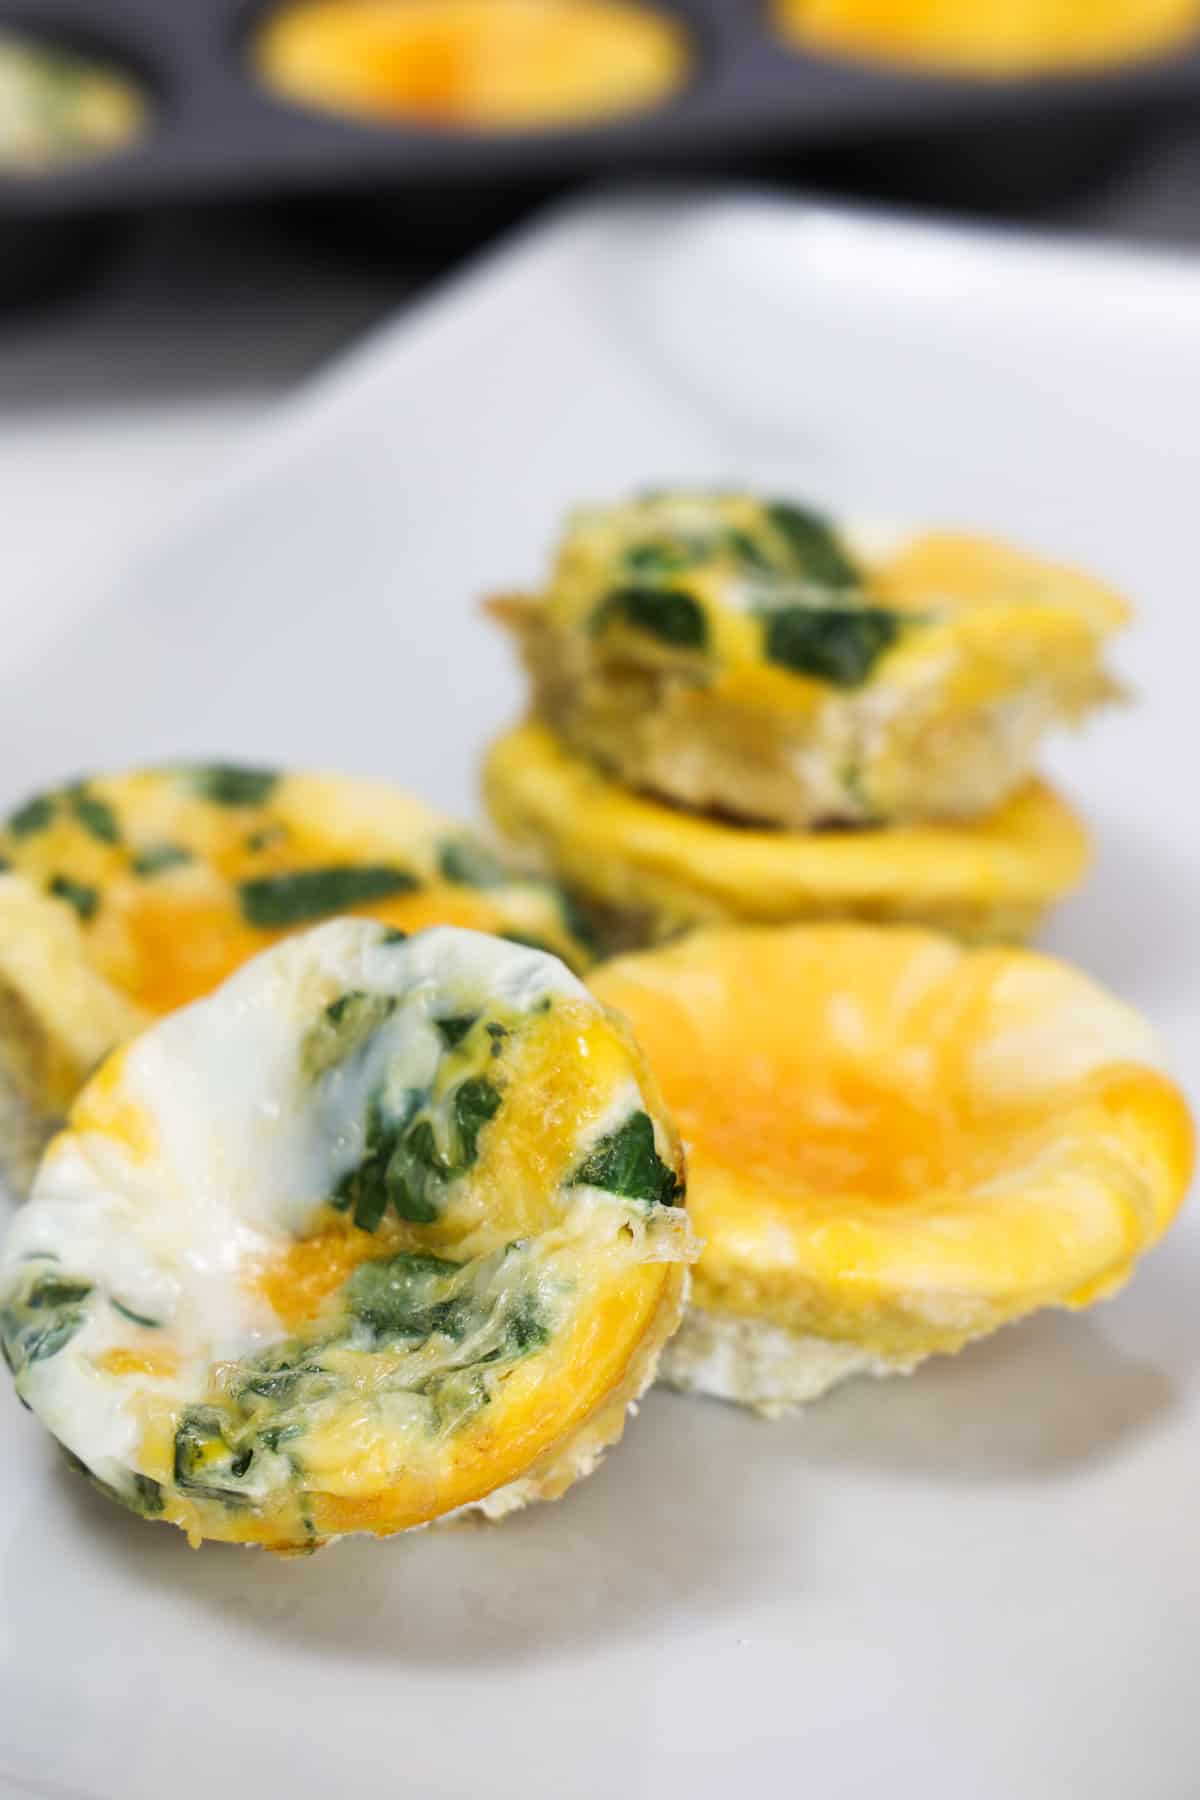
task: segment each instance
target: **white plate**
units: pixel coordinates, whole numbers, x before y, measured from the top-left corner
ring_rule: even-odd
[[[211,1800],[213,1795],[466,1797],[919,1796],[924,1800],[1194,1800],[1200,1756],[1194,1670],[1200,1599],[1200,1243],[1188,1219],[1121,1298],[1088,1317],[1048,1316],[902,1382],[849,1387],[800,1420],[769,1426],[718,1406],[655,1395],[602,1471],[557,1507],[534,1509],[501,1528],[344,1544],[304,1564],[185,1542],[118,1513],[61,1471],[46,1439],[7,1392],[0,1520],[0,1767],[16,1792]],[[83,610],[48,653],[44,628],[11,641],[0,683],[4,784],[12,794],[77,768],[204,751],[380,770],[466,808],[479,747],[519,701],[505,651],[474,613],[480,591],[533,576],[566,503],[674,479],[743,479],[889,516],[975,521],[1094,565],[1137,596],[1143,621],[1124,658],[1144,701],[1058,753],[1056,766],[1093,813],[1104,851],[1091,889],[1059,916],[1052,939],[1157,1017],[1187,1078],[1200,1066],[1198,962],[1196,495],[1200,406],[1200,271],[1196,266],[920,227],[751,196],[667,196],[570,212],[501,253],[365,347],[287,407],[106,606]]]

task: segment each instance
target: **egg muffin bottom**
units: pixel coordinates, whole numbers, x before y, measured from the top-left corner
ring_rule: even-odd
[[[1031,781],[999,810],[974,824],[886,827],[801,833],[748,827],[676,808],[628,791],[562,745],[549,729],[535,722],[520,726],[493,744],[484,767],[484,793],[495,824],[510,841],[531,853],[571,891],[609,949],[666,941],[694,927],[732,921],[779,923],[839,918],[928,925],[973,943],[1021,941],[1033,934],[1048,907],[1078,885],[1091,855],[1084,826],[1067,804],[1043,783]]]

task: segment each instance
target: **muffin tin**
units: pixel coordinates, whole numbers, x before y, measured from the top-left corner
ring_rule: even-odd
[[[285,194],[497,186],[591,174],[683,167],[716,157],[822,148],[959,127],[1050,122],[1071,128],[1085,117],[1127,116],[1200,95],[1200,40],[1173,56],[1096,73],[1059,75],[1018,82],[975,80],[803,55],[775,36],[758,0],[662,0],[692,31],[697,62],[689,86],[655,110],[588,127],[497,133],[365,121],[300,110],[274,98],[261,86],[246,56],[250,32],[265,9],[235,0],[45,0],[36,6],[0,7],[0,27],[103,54],[129,66],[150,87],[155,113],[145,138],[116,156],[0,183],[0,217],[25,220],[129,209],[165,202]]]

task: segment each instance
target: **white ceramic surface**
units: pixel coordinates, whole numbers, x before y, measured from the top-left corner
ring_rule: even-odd
[[[799,1420],[769,1426],[717,1406],[656,1394],[602,1471],[560,1503],[502,1526],[345,1544],[301,1564],[186,1543],[110,1508],[60,1469],[47,1440],[0,1383],[0,1792],[164,1800],[391,1793],[421,1800],[701,1800],[733,1794],[962,1800],[1192,1800],[1200,1787],[1194,1644],[1200,1616],[1200,1234],[1188,1218],[1122,1297],[1084,1319],[1050,1315],[904,1381],[847,1388]],[[533,576],[564,504],[676,479],[746,480],[880,514],[977,522],[1097,566],[1138,598],[1142,623],[1121,657],[1144,702],[1055,753],[1055,768],[1092,812],[1103,850],[1092,886],[1058,917],[1049,939],[1155,1015],[1187,1084],[1200,1073],[1200,857],[1192,782],[1197,760],[1196,486],[1200,468],[1200,265],[941,230],[739,195],[667,195],[569,212],[487,260],[286,405],[106,602],[12,622],[0,680],[0,799],[78,769],[195,752],[332,764],[393,774],[450,806],[470,806],[477,750],[519,700],[504,648],[474,614],[480,591]]]

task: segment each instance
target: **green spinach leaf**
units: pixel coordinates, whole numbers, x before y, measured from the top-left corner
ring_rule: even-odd
[[[671,1205],[677,1203],[682,1191],[673,1171],[658,1157],[652,1120],[645,1111],[636,1111],[616,1131],[600,1139],[571,1177],[571,1185],[589,1185],[610,1193],[652,1204]]]
[[[896,613],[880,607],[807,606],[789,605],[762,613],[766,656],[772,663],[844,688],[858,687],[867,680],[880,657],[897,642],[902,627]]]
[[[419,883],[412,871],[395,865],[337,865],[253,879],[240,884],[239,895],[243,913],[249,924],[263,929],[285,928],[417,889]]]

